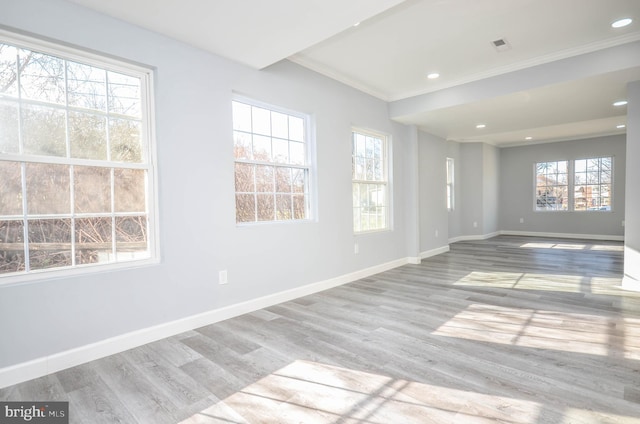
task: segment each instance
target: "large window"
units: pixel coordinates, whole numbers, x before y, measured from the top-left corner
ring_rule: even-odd
[[[541,211],[553,211],[568,210],[569,203],[568,198],[568,161],[555,161],[551,162],[542,162],[536,164],[536,210]]]
[[[613,175],[612,171],[613,163],[613,157],[592,158],[536,163],[536,191],[535,208],[539,211],[611,211]]]
[[[311,170],[308,136],[309,117],[305,115],[285,111],[246,100],[235,100],[232,102],[233,116],[235,167],[236,223],[248,223],[272,221],[288,221],[309,219],[310,211],[309,187]]]
[[[388,170],[388,144],[387,137],[383,135],[359,130],[352,130],[352,175],[354,230],[357,233],[384,230],[389,228],[389,197]]]
[[[446,161],[446,202],[448,211],[454,211],[454,158],[447,158]]]
[[[575,160],[574,165],[574,210],[579,211],[610,210],[611,206],[612,176],[612,157],[603,157],[601,158],[595,158]]]
[[[154,184],[151,149],[149,98],[150,74],[147,70],[65,48],[0,33],[0,277],[28,275],[45,270],[56,271],[107,264],[154,259],[156,255],[154,221]]]

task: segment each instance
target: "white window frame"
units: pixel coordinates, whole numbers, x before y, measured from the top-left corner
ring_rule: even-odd
[[[446,177],[447,199],[446,199],[448,211],[454,211],[455,207],[455,171],[454,158],[446,157]]]
[[[390,135],[375,131],[353,127],[351,133],[352,155],[352,193],[353,203],[352,207],[353,215],[353,225],[354,235],[381,232],[391,230],[392,204],[392,194],[390,177],[391,175],[391,139]],[[359,178],[356,171],[357,163],[356,140],[356,135],[360,135],[377,139],[382,140],[381,155],[381,161],[382,175],[380,179],[375,179]],[[363,228],[362,223],[362,208],[358,201],[362,186],[382,186],[384,195],[384,213],[383,215],[384,225],[376,228]]]
[[[298,192],[294,193],[292,188],[292,195],[304,194],[304,201],[305,217],[296,219],[292,198],[292,217],[288,219],[277,219],[277,202],[274,197],[278,194],[275,186],[273,190],[274,200],[274,219],[259,219],[257,196],[254,200],[255,204],[254,221],[238,221],[238,211],[236,202],[234,200],[236,221],[236,226],[270,225],[288,223],[301,223],[314,221],[316,208],[315,181],[316,168],[315,163],[315,144],[313,136],[313,121],[311,115],[281,107],[236,94],[232,96],[232,108],[235,101],[249,106],[268,110],[272,113],[283,114],[303,120],[304,128],[303,133],[305,150],[303,164],[296,164],[289,162],[278,162],[273,160],[265,161],[248,158],[236,158],[234,153],[234,169],[237,164],[245,164],[253,166],[269,166],[282,169],[287,168],[301,170],[305,176],[303,193]],[[235,186],[233,195],[237,198],[238,194],[251,194],[256,196],[261,193],[254,187],[255,191],[239,192]],[[265,135],[254,133],[253,127],[250,131],[239,131],[251,137]],[[268,137],[280,139],[271,133]],[[297,140],[287,139],[290,147],[291,142]],[[235,134],[236,130],[232,123],[232,130]]]
[[[613,212],[614,197],[613,197],[615,180],[614,176],[615,166],[615,157],[612,155],[597,155],[599,156],[582,157],[574,159],[565,159],[542,161],[534,163],[533,174],[533,208],[534,212],[549,213],[559,213],[576,212],[580,213],[599,212]],[[611,160],[611,173],[610,192],[608,208],[588,209],[576,209],[575,205],[576,195],[575,191],[577,186],[590,185],[588,184],[576,184],[576,161],[583,160],[591,160],[598,159],[601,163],[601,160],[606,158]],[[538,194],[537,191],[537,168],[539,163],[552,163],[555,162],[567,162],[567,202],[568,204],[566,209],[555,209],[541,210],[537,209]],[[599,174],[599,182],[601,178]],[[596,185],[604,185],[600,183]]]
[[[62,164],[60,165],[112,167],[119,169],[144,170],[147,176],[145,181],[146,207],[147,254],[138,258],[130,254],[128,258],[112,261],[87,264],[76,264],[74,249],[75,241],[75,234],[71,233],[72,257],[72,265],[63,267],[28,270],[4,274],[0,274],[0,285],[79,275],[86,275],[121,269],[127,269],[156,264],[160,262],[159,222],[158,217],[157,160],[155,136],[154,82],[152,69],[113,58],[66,45],[0,29],[0,42],[6,44],[56,57],[66,61],[74,62],[133,77],[140,79],[140,135],[143,152],[143,161],[139,163],[114,162],[109,160],[98,160],[71,158],[68,153],[66,157],[4,153],[0,153],[0,161],[17,162],[24,164],[31,163]],[[22,219],[55,218],[59,215],[31,215],[23,208]],[[73,196],[71,196],[71,213],[63,215],[73,221],[77,218],[73,208]],[[16,103],[21,106],[31,102],[18,97]],[[74,108],[64,104],[61,108],[66,113]],[[28,255],[28,238],[25,234],[25,255]],[[67,134],[67,153],[69,150],[69,139]],[[120,216],[112,210],[111,215]],[[73,188],[73,175],[70,183]],[[22,180],[23,189],[26,182]],[[0,98],[10,99],[1,95]]]

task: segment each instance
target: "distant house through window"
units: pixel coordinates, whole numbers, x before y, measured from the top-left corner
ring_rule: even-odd
[[[595,158],[542,162],[536,163],[535,173],[536,185],[535,210],[540,211],[610,211],[612,207],[613,157],[597,157]]]

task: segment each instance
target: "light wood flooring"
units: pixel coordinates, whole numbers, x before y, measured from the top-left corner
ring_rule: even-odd
[[[622,273],[622,243],[501,236],[489,240],[453,243],[450,252],[345,285],[198,329],[18,385],[0,390],[0,400],[69,400],[71,423],[340,423],[387,424],[426,423],[640,423],[640,294],[619,290]]]

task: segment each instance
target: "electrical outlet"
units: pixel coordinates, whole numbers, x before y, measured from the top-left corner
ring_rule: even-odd
[[[436,228],[435,232],[435,236],[436,238],[439,237],[439,232]]]
[[[228,282],[228,277],[227,270],[221,270],[223,271],[219,271],[219,284],[227,284]]]
[[[473,227],[476,228],[478,227],[478,223],[474,221],[473,223]]]
[[[360,244],[356,243],[354,245],[354,254],[358,254],[359,252],[359,245]]]
[[[524,223],[524,218],[520,218],[520,220],[519,220],[521,224]]]

